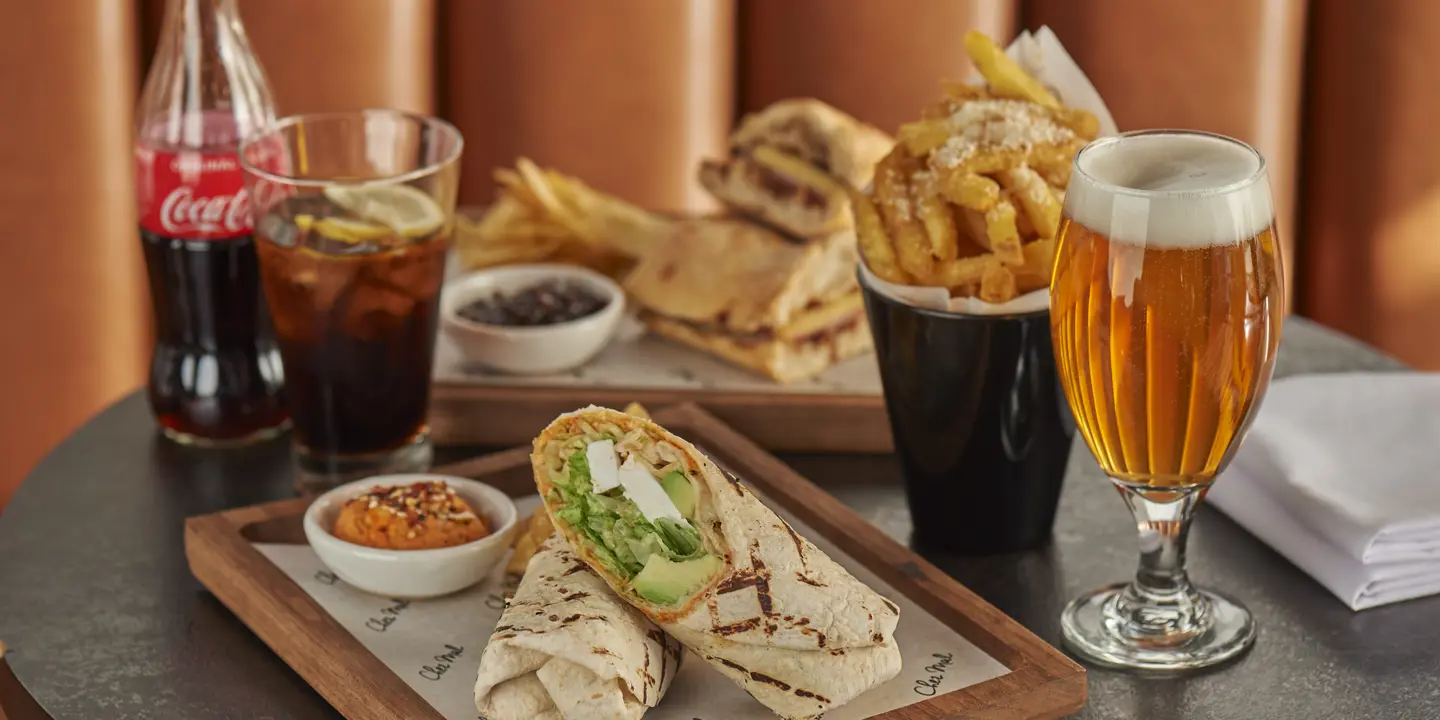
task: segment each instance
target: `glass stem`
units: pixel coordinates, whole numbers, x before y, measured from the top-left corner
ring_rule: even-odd
[[[1201,496],[1198,488],[1159,491],[1152,488],[1140,488],[1116,482],[1137,523],[1140,559],[1135,579],[1115,600],[1115,611],[1127,620],[1121,631],[1137,640],[1152,644],[1167,645],[1183,643],[1207,629],[1209,621],[1209,601],[1191,585],[1185,570],[1186,543],[1193,514]]]

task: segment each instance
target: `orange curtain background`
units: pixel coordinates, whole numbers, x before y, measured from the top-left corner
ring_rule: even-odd
[[[678,211],[711,209],[692,177],[697,159],[724,151],[724,136],[738,114],[790,95],[814,95],[891,130],[935,95],[937,81],[971,74],[957,39],[970,27],[1004,38],[1023,28],[1052,27],[1108,100],[1121,127],[1188,126],[1228,133],[1256,144],[1269,158],[1298,310],[1370,341],[1421,367],[1440,368],[1440,323],[1429,316],[1440,289],[1440,203],[1428,192],[1440,180],[1431,69],[1440,66],[1440,6],[1408,0],[1216,0],[1204,4],[1134,0],[527,0],[238,0],[242,14],[284,113],[391,106],[441,114],[456,122],[467,138],[463,200],[482,205],[493,193],[490,170],[523,154],[650,207]],[[0,503],[46,451],[89,416],[142,383],[149,352],[147,299],[132,205],[130,140],[134,95],[153,47],[163,0],[5,1],[15,22],[0,27],[0,113],[0,312],[9,340],[0,362],[7,401],[0,408]]]

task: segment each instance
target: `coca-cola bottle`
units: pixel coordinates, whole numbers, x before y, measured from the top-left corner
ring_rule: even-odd
[[[259,280],[250,206],[236,152],[241,139],[275,119],[268,83],[250,48],[234,0],[169,0],[157,52],[145,83],[137,113],[136,165],[140,232],[150,285],[156,335],[149,379],[149,400],[166,436],[183,443],[210,445],[244,444],[278,434],[288,423],[283,397],[284,375]]]

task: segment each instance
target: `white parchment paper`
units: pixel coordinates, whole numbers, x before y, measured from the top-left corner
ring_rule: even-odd
[[[514,579],[505,578],[502,565],[487,582],[447,598],[408,602],[369,595],[351,587],[331,574],[307,545],[259,544],[254,546],[306,592],[385,665],[449,720],[476,720],[473,692],[482,651],[502,612],[505,593],[513,590]],[[788,512],[771,504],[785,520],[858,578],[900,606],[901,618],[895,635],[902,651],[904,669],[895,679],[826,714],[826,720],[860,720],[1009,673],[1007,668],[898,592]],[[649,720],[761,720],[775,716],[702,660],[688,655],[662,703],[644,716]],[[517,501],[523,517],[539,503],[538,495]]]
[[[1117,128],[1110,112],[1091,82],[1070,56],[1053,32],[1046,26],[1032,34],[1027,30],[1017,37],[1007,49],[1007,54],[1029,73],[1053,91],[1065,105],[1090,111],[1099,121],[1101,136],[1117,134]],[[1005,303],[993,304],[974,298],[951,298],[948,289],[939,287],[902,285],[887,282],[878,278],[865,267],[861,267],[866,282],[879,292],[901,302],[920,307],[966,314],[1015,314],[1040,311],[1048,308],[1049,288],[1035,290]],[[970,80],[974,83],[982,83],[984,78],[977,74]]]

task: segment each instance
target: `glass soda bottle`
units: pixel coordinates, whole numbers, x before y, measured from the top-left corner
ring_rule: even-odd
[[[289,424],[284,402],[284,374],[259,279],[250,204],[237,154],[240,140],[275,120],[274,105],[265,76],[251,49],[234,0],[168,0],[157,52],[146,79],[137,110],[135,153],[140,234],[149,279],[156,337],[148,383],[149,399],[165,436],[188,445],[241,445],[275,436]]]

